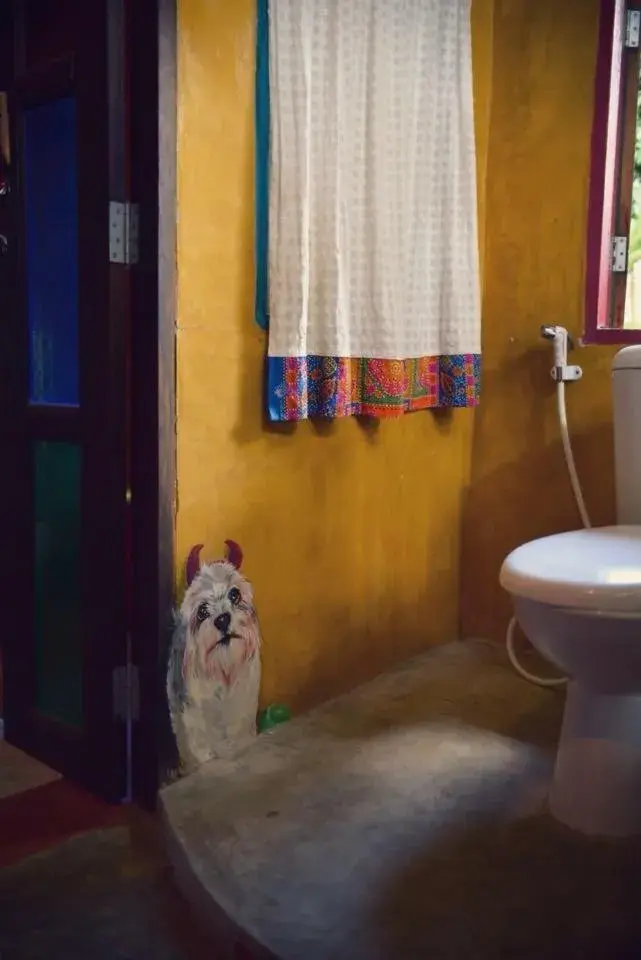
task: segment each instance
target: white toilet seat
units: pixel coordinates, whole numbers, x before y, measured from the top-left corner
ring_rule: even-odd
[[[515,549],[504,561],[500,574],[500,582],[504,589],[515,596],[552,605],[604,613],[641,615],[641,526],[611,526],[562,533],[534,540]]]

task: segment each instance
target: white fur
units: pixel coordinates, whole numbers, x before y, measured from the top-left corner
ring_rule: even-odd
[[[167,676],[167,692],[173,729],[183,770],[190,770],[213,758],[232,755],[255,736],[261,671],[260,650],[260,630],[253,604],[253,593],[250,585],[229,561],[221,561],[203,566],[187,590],[177,618]],[[221,644],[222,633],[213,621],[221,614],[229,614],[231,639]],[[234,588],[240,592],[240,603],[233,603],[229,594]],[[199,623],[198,612],[203,604],[209,615]]]

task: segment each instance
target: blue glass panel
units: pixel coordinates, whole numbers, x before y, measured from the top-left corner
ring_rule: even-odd
[[[34,449],[35,577],[34,613],[35,619],[36,679],[36,706],[39,711],[76,727],[81,727],[83,720],[83,676],[81,550],[81,476],[82,456],[80,447],[60,442],[37,442]]]
[[[78,328],[78,234],[76,105],[74,99],[67,97],[26,110],[24,116],[24,176],[28,323],[30,340],[30,361],[29,398],[32,403],[77,405],[79,401]]]

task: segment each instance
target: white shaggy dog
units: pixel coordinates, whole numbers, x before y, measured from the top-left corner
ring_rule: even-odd
[[[254,606],[252,587],[239,571],[242,561],[242,550],[232,541],[226,541],[228,559],[200,565],[199,556],[202,544],[191,549],[187,563],[187,591],[177,616],[170,649],[167,676],[167,693],[172,726],[176,740],[182,773],[186,772],[215,757],[229,756],[255,736],[261,670],[260,655],[260,630]]]

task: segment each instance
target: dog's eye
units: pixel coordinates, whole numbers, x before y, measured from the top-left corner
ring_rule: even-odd
[[[240,592],[238,588],[234,587],[229,592],[228,597],[230,601],[233,605],[238,605],[241,601],[242,597]]]
[[[209,616],[209,611],[206,603],[201,603],[197,610],[197,622],[201,623],[206,620]]]

